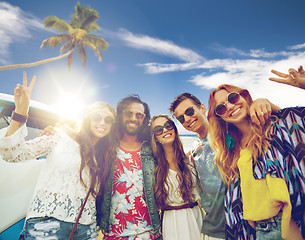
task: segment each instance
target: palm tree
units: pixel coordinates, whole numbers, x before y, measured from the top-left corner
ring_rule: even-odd
[[[63,58],[68,57],[68,66],[71,71],[71,65],[73,62],[73,53],[76,48],[77,50],[77,55],[81,58],[83,66],[85,67],[86,63],[87,56],[85,47],[91,48],[98,56],[100,61],[102,61],[102,54],[101,50],[106,50],[108,47],[108,43],[102,38],[95,35],[89,35],[90,32],[99,30],[100,29],[96,22],[99,17],[99,15],[97,11],[91,8],[82,6],[80,6],[79,1],[75,7],[75,12],[72,16],[72,19],[69,24],[55,16],[49,16],[45,18],[44,23],[45,28],[52,28],[58,31],[64,33],[62,34],[56,35],[44,40],[42,43],[41,48],[48,46],[53,48],[59,45],[62,45],[60,52],[60,56],[32,63],[12,65],[0,67],[0,70],[10,69],[24,67],[30,67],[35,66],[49,62],[55,61]],[[66,53],[62,55],[65,51]]]

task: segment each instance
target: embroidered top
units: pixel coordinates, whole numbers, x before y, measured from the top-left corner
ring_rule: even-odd
[[[79,173],[81,160],[80,153],[80,147],[78,143],[71,139],[68,135],[58,128],[55,128],[56,132],[54,135],[38,137],[29,141],[23,140],[27,134],[27,130],[25,125],[24,125],[10,136],[4,137],[8,128],[0,129],[0,153],[5,161],[10,162],[19,162],[34,159],[44,155],[48,154],[39,176],[27,214],[26,218],[41,217],[47,216],[68,222],[75,222],[87,194],[87,190],[80,182],[80,177]],[[96,216],[95,199],[91,194],[88,199],[80,219],[78,223],[85,224],[90,224],[96,221]],[[83,171],[83,179],[87,184],[89,181],[89,176],[87,171]]]
[[[128,236],[132,239],[138,239],[137,236],[146,239],[154,239],[153,235],[151,234],[152,228],[144,193],[142,168],[140,158],[140,150],[136,151],[127,151],[121,148],[117,149],[117,155],[118,159],[116,160],[113,184],[110,218],[110,233],[105,233],[105,239],[113,239],[112,236],[116,239],[129,239]]]
[[[305,146],[304,142],[305,136],[305,107],[290,108],[283,109],[276,114],[280,120],[272,126],[270,131],[272,139],[271,146],[266,153],[258,159],[257,163],[253,164],[253,177],[256,179],[265,179],[268,173],[272,177],[281,178],[285,180],[290,197],[292,208],[291,217],[298,223],[302,219],[305,206],[305,162]],[[225,213],[227,226],[226,227],[226,239],[234,239],[242,240],[255,239],[255,231],[243,217],[243,207],[240,184],[240,178],[235,178],[230,185],[225,198]]]

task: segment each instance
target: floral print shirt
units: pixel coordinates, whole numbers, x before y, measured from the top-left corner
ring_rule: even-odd
[[[112,193],[110,220],[110,233],[104,236],[105,239],[147,239],[154,239],[154,238],[151,232],[153,230],[150,219],[147,206],[144,195],[143,178],[140,157],[140,150],[136,151],[127,151],[121,148],[119,148],[117,152],[117,159],[115,165],[114,179]]]

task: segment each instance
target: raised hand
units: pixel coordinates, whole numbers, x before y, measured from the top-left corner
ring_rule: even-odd
[[[28,87],[27,82],[27,77],[26,72],[23,72],[23,85],[17,84],[16,88],[14,90],[15,111],[15,112],[22,115],[27,115],[28,113],[29,106],[31,94],[33,88],[36,81],[36,76],[33,76],[31,83],[30,83]]]
[[[293,68],[289,69],[289,74],[282,73],[278,71],[274,70],[272,70],[270,71],[281,78],[272,78],[274,77],[269,78],[269,80],[285,84],[303,89],[305,89],[305,71],[304,71],[302,66],[301,65],[298,69],[298,71],[294,69]]]

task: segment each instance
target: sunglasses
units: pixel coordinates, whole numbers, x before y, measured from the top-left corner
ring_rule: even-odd
[[[174,123],[171,121],[166,121],[164,125],[163,126],[159,125],[158,125],[153,128],[153,133],[157,136],[161,135],[163,133],[163,129],[166,128],[168,130],[172,130],[174,127]]]
[[[229,93],[227,97],[227,101],[224,103],[218,104],[215,109],[215,113],[220,116],[225,114],[227,111],[226,105],[228,102],[232,104],[234,104],[238,102],[240,98],[240,94],[236,92],[232,92],[230,93]]]
[[[135,117],[138,121],[142,121],[145,117],[146,115],[143,113],[137,112],[135,113],[131,111],[123,111],[124,116],[127,118],[132,118],[134,115]]]
[[[190,106],[192,107],[187,108],[184,113],[183,115],[180,115],[177,117],[176,118],[182,125],[185,121],[184,115],[191,116],[195,115],[194,114],[194,106]]]
[[[102,121],[102,119],[104,123],[107,124],[113,124],[114,122],[114,118],[110,116],[107,116],[105,117],[99,114],[95,114],[91,116],[90,117],[90,118],[93,122],[98,123]]]

